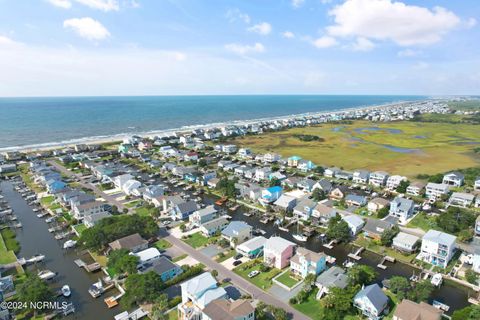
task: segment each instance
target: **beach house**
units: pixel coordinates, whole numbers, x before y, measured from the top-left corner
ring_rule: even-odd
[[[261,236],[257,236],[240,244],[236,246],[236,252],[250,258],[255,258],[260,256],[263,254],[264,246],[267,240],[265,237]]]
[[[255,180],[257,181],[261,181],[268,180],[268,178],[271,172],[272,172],[270,167],[260,167],[262,168],[257,168],[255,171]]]
[[[202,316],[202,320],[255,320],[255,309],[250,302],[244,299],[232,300],[234,301],[223,299],[218,299],[213,301],[204,308]]]
[[[415,251],[418,245],[420,239],[416,236],[404,232],[400,232],[393,238],[392,247],[400,251],[406,252],[409,253]]]
[[[125,249],[126,249],[134,253],[145,249],[148,247],[148,241],[144,239],[137,233],[131,235],[123,237],[114,241],[110,243],[109,244],[110,249],[114,250]]]
[[[262,190],[260,199],[259,200],[262,205],[266,205],[274,203],[281,195],[282,193],[282,188],[279,186],[276,186],[265,189]]]
[[[199,226],[209,221],[213,220],[216,216],[218,212],[215,208],[214,205],[211,205],[194,212],[189,216],[189,221],[192,226]]]
[[[332,185],[330,181],[326,179],[322,178],[316,182],[312,188],[312,192],[318,189],[326,193],[328,193],[331,191],[332,187]]]
[[[229,223],[228,219],[224,216],[219,217],[206,222],[200,225],[200,232],[204,235],[208,237],[210,237],[221,231],[226,228],[226,227]]]
[[[297,198],[284,194],[282,194],[274,203],[275,206],[281,210],[288,212],[292,211],[295,206],[297,202]]]
[[[243,221],[231,221],[221,232],[222,237],[229,241],[230,245],[233,247],[244,242],[246,240],[251,238],[252,234],[252,227],[247,223]]]
[[[307,221],[306,220],[310,219],[311,215],[312,215],[313,211],[317,204],[318,203],[306,197],[303,198],[299,199],[299,201],[293,210],[293,214],[299,219],[303,220]]]
[[[480,176],[478,177],[476,177],[474,184],[474,190],[476,191],[480,191]]]
[[[312,161],[308,160],[301,160],[298,162],[297,169],[305,173],[309,172],[314,169],[316,168],[316,166]]]
[[[329,293],[329,289],[335,287],[342,289],[346,288],[348,284],[348,277],[345,271],[341,267],[333,266],[328,269],[317,276],[315,283],[319,290],[318,290],[316,298],[319,299],[323,297],[324,295]]]
[[[365,221],[357,215],[351,214],[352,215],[348,215],[342,216],[342,220],[344,220],[348,224],[350,231],[350,235],[354,236],[360,232],[365,224]]]
[[[277,236],[271,236],[266,242],[264,246],[264,263],[265,263],[279,269],[282,269],[289,265],[291,257],[293,257],[296,246],[296,244],[285,239]]]
[[[408,195],[419,196],[423,193],[422,192],[426,185],[422,182],[414,181],[416,182],[409,183],[411,184],[407,187],[406,192]]]
[[[393,315],[393,320],[442,320],[443,311],[425,302],[416,303],[416,302],[407,299],[403,299],[396,307],[395,311]]]
[[[363,234],[367,237],[378,240],[380,240],[381,236],[384,231],[392,228],[393,224],[389,222],[388,221],[375,219],[367,218],[366,224],[363,228]]]
[[[287,159],[287,165],[290,167],[297,167],[300,160],[302,160],[303,159],[299,156],[294,155],[296,156],[292,156]]]
[[[465,178],[463,174],[459,172],[452,172],[445,174],[443,177],[442,183],[445,184],[456,187],[458,187],[462,186],[464,182],[464,178]]]
[[[386,184],[386,188],[390,190],[394,190],[400,185],[402,181],[407,181],[407,178],[404,176],[396,175],[392,175],[387,178]]]
[[[369,177],[369,184],[374,185],[372,186],[380,187],[385,186],[387,180],[389,176],[387,172],[381,171],[374,171],[376,172],[372,172]]]
[[[304,279],[308,274],[312,274],[317,275],[326,269],[326,255],[322,252],[317,253],[302,247],[299,247],[296,251],[295,255],[291,258],[290,263],[290,269],[291,273]]]
[[[352,180],[354,183],[363,184],[367,184],[369,179],[370,172],[365,170],[357,170],[353,172]]]
[[[331,168],[326,168],[324,171],[324,176],[326,177],[333,178],[335,177],[337,173],[341,171],[339,168],[333,167],[329,167]]]
[[[465,208],[470,206],[472,205],[475,198],[476,197],[472,194],[460,192],[453,192],[449,199],[448,203],[452,206],[456,206]]]
[[[428,198],[435,199],[439,198],[444,195],[448,195],[450,187],[447,184],[429,183],[426,185],[426,189],[425,194]]]
[[[445,268],[452,257],[456,248],[456,237],[452,235],[439,231],[434,230],[430,230],[422,237],[421,251],[420,255],[416,258],[425,261],[435,266],[439,266]]]
[[[384,198],[376,197],[368,202],[367,207],[368,211],[372,212],[376,212],[388,206],[390,202]]]
[[[312,212],[312,217],[315,223],[318,224],[324,225],[328,224],[328,223],[331,218],[336,216],[337,212],[334,208],[328,206],[322,203],[318,203],[315,207]]]
[[[72,207],[72,213],[74,218],[78,220],[82,220],[85,217],[94,214],[96,214],[108,212],[108,210],[107,210],[109,206],[107,203],[98,201],[92,201],[94,202],[89,202],[82,204],[76,205]]]
[[[365,287],[361,290],[355,295],[353,305],[358,309],[359,309],[364,316],[371,320],[377,320],[382,318],[384,314],[388,313],[388,305],[389,299],[386,295],[378,285],[379,284],[372,284]]]
[[[412,200],[403,198],[398,196],[397,197],[396,196],[392,202],[391,200],[389,214],[395,217],[399,218],[402,223],[406,222],[411,216],[414,212],[414,203]]]

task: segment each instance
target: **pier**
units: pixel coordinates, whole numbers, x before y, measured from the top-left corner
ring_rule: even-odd
[[[97,262],[94,262],[90,264],[85,263],[84,261],[80,259],[78,259],[74,260],[74,262],[78,267],[83,268],[88,272],[93,272],[98,270],[101,269],[101,265]]]
[[[337,243],[337,240],[333,239],[335,240],[332,240],[328,243],[327,244],[323,244],[323,246],[329,249],[333,249],[333,245]]]
[[[361,259],[360,253],[366,248],[363,247],[358,248],[354,253],[350,253],[349,252],[348,257],[357,261]]]
[[[382,260],[377,266],[379,268],[384,270],[387,269],[387,265],[386,267],[385,262],[388,262],[386,261],[393,263],[395,262],[395,258],[394,258],[390,256],[384,256]]]

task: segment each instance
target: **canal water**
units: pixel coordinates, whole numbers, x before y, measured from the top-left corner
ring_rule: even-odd
[[[21,249],[17,256],[28,258],[36,254],[42,254],[46,256],[45,260],[36,267],[39,269],[48,269],[58,273],[56,278],[52,281],[52,287],[56,289],[61,287],[66,284],[70,286],[72,293],[69,299],[74,304],[76,311],[66,318],[71,319],[113,319],[114,315],[123,311],[120,308],[108,309],[102,298],[110,296],[111,292],[107,292],[102,296],[96,299],[92,298],[88,292],[90,285],[97,281],[104,274],[100,272],[91,274],[86,272],[83,268],[79,268],[73,261],[78,258],[77,253],[73,250],[64,250],[62,246],[65,240],[58,241],[54,239],[53,235],[48,232],[48,225],[44,220],[46,218],[38,218],[19,193],[14,190],[11,182],[0,182],[0,187],[6,200],[8,201],[18,219],[23,224],[23,229],[17,230],[17,239],[20,243]]]

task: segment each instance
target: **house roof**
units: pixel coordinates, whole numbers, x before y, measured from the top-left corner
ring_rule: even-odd
[[[264,248],[266,250],[270,250],[278,252],[282,252],[288,248],[290,246],[296,246],[296,244],[281,237],[277,236],[271,236],[266,242]]]
[[[104,211],[97,213],[90,214],[92,215],[87,215],[83,220],[94,224],[95,222],[99,221],[104,218],[110,217],[112,215],[108,212]]]
[[[395,199],[391,202],[395,202],[397,204],[397,208],[401,210],[406,211],[410,210],[414,205],[414,203],[412,200],[403,198],[398,196],[394,198]]]
[[[442,317],[443,311],[432,306],[424,302],[416,303],[405,298],[400,304],[398,304],[395,310],[394,316],[402,320],[440,320]]]
[[[179,268],[178,265],[177,265],[170,260],[164,256],[161,256],[161,257],[152,263],[150,267],[146,270],[146,272],[150,271],[154,271],[156,273],[160,275],[173,269]]]
[[[365,221],[356,215],[352,214],[353,215],[349,215],[342,217],[343,220],[347,222],[347,223],[356,227],[360,227],[364,225]]]
[[[358,203],[364,203],[366,200],[367,199],[363,196],[352,194],[348,194],[345,199],[346,201],[350,201]]]
[[[217,282],[215,278],[209,272],[205,272],[181,284],[182,292],[185,291],[189,294],[198,298],[206,290],[217,287]]]
[[[396,242],[400,242],[408,245],[411,246],[415,245],[416,242],[419,241],[419,238],[413,235],[404,232],[400,232],[394,237],[393,241]]]
[[[252,251],[264,246],[267,240],[265,237],[262,236],[258,236],[248,240],[237,246],[237,249],[239,249],[246,252]]]
[[[334,287],[338,287],[342,289],[348,285],[348,277],[345,271],[341,268],[336,266],[332,266],[332,267],[322,273],[317,277],[316,281],[317,285],[320,285],[327,288]]]
[[[135,247],[143,245],[149,243],[144,239],[137,233],[134,234],[130,235],[116,240],[110,243],[109,244],[110,247],[115,250],[124,248],[129,250]]]
[[[380,234],[385,230],[392,227],[394,225],[391,223],[383,220],[371,219],[367,219],[367,221],[363,229],[363,230],[369,232],[367,233]]]
[[[178,209],[182,214],[185,213],[196,211],[198,207],[196,202],[192,200],[190,201],[189,201],[177,204]]]
[[[375,283],[366,287],[357,293],[354,299],[356,300],[360,298],[366,297],[378,311],[382,311],[386,303],[388,303],[388,298],[378,285],[378,284]]]
[[[245,230],[251,230],[252,228],[249,224],[243,221],[231,221],[226,228],[222,231],[222,235],[224,235],[228,237],[234,237]]]
[[[389,203],[390,202],[386,199],[378,197],[375,198],[370,201],[370,203],[373,203],[377,205],[387,206]]]
[[[217,212],[217,211],[214,206],[215,205],[211,205],[209,206],[208,206],[199,210],[195,211],[195,213],[201,217],[203,217],[209,215],[216,214]]]
[[[247,316],[255,311],[251,303],[246,300],[242,299],[231,301],[224,299],[218,299],[211,302],[202,312],[207,315],[209,319],[216,320],[234,320],[238,318],[248,317]]]
[[[299,263],[300,257],[304,257],[307,261],[315,262],[319,261],[322,257],[326,257],[326,255],[322,252],[317,253],[315,252],[302,247],[299,247],[296,252],[296,254],[292,257],[291,261],[298,263]]]
[[[444,175],[446,176],[443,177],[453,176],[458,179],[464,179],[464,175],[462,173],[458,172],[450,172]]]
[[[289,206],[289,205],[292,201],[296,202],[296,198],[295,197],[284,194],[283,194],[273,203],[276,205],[280,207],[285,208]]]
[[[454,244],[456,240],[456,237],[447,233],[435,230],[430,230],[423,236],[423,240],[428,240],[437,243],[449,246]]]
[[[283,189],[279,186],[275,186],[271,187],[267,189],[266,190],[271,193],[275,193],[283,191],[281,190]]]
[[[206,229],[216,228],[219,226],[224,225],[228,223],[228,219],[225,217],[222,216],[215,219],[209,221],[202,224],[202,227]]]
[[[455,192],[451,194],[451,199],[456,198],[456,199],[460,199],[471,202],[474,200],[475,196],[472,194],[460,192]]]
[[[143,250],[133,254],[139,258],[140,262],[148,261],[150,259],[161,256],[160,255],[160,253],[158,249],[153,247]]]

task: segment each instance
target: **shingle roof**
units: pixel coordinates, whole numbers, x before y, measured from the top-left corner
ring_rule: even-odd
[[[356,295],[354,299],[361,298],[362,296],[366,296],[377,310],[378,311],[382,311],[386,303],[388,303],[388,298],[383,292],[377,283],[367,286],[359,292]]]
[[[232,302],[228,300],[222,299],[218,299],[211,302],[203,311],[210,319],[215,320],[234,320],[240,317],[246,317],[255,311],[252,305],[246,300],[242,299],[236,300]]]

